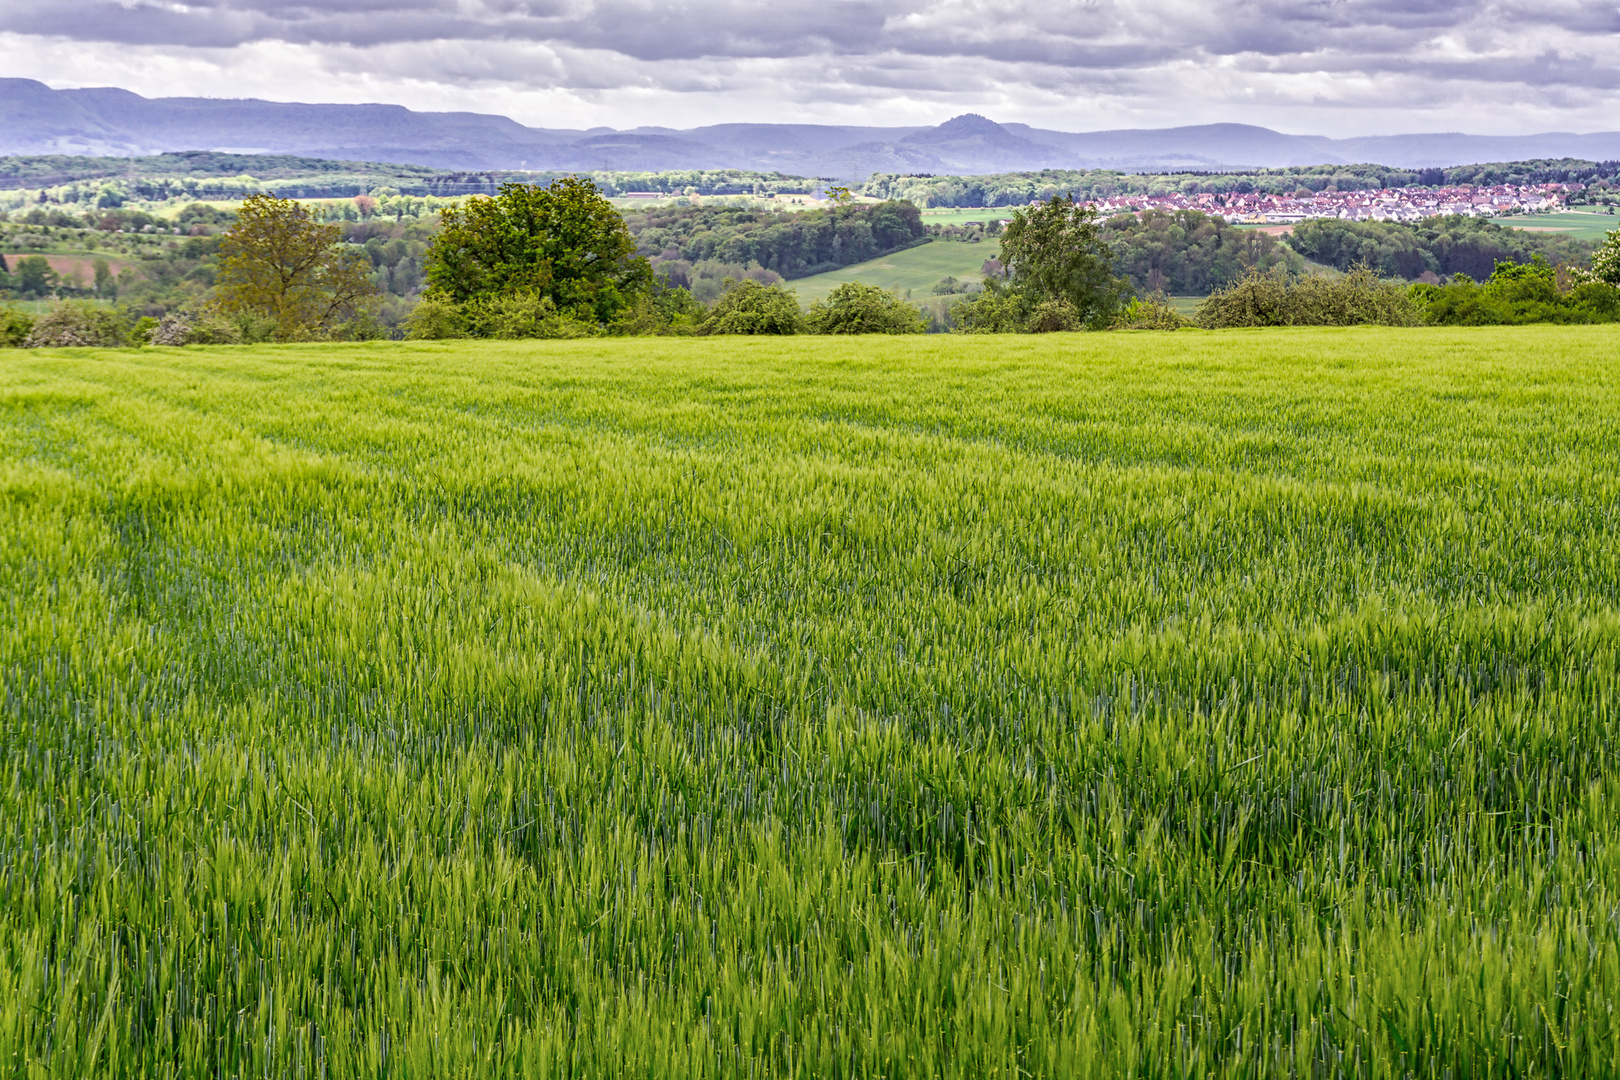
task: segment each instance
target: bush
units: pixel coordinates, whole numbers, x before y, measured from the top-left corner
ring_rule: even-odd
[[[784,335],[799,333],[804,327],[804,318],[795,294],[779,286],[767,286],[751,279],[730,284],[702,324],[701,331],[706,334]]]
[[[1162,294],[1145,298],[1133,299],[1116,317],[1112,328],[1120,330],[1175,330],[1191,325],[1189,321],[1174,310]]]
[[[23,344],[29,348],[48,347],[118,346],[125,344],[126,334],[125,319],[118,311],[85,302],[63,302],[56,304],[35,320]]]
[[[216,318],[196,320],[189,316],[178,313],[171,313],[164,316],[156,325],[146,332],[144,340],[151,345],[168,346],[235,344],[241,342],[241,334],[235,326]]]
[[[1620,287],[1605,281],[1584,282],[1572,289],[1565,299],[1570,306],[1591,316],[1591,322],[1601,322],[1620,321]]]
[[[567,339],[598,336],[602,330],[596,323],[579,318],[573,312],[560,311],[552,298],[531,293],[517,293],[473,300],[464,306],[469,330],[472,336],[508,340],[533,339]]]
[[[1253,272],[1231,288],[1214,293],[1199,306],[1193,321],[1206,328],[1285,326],[1417,325],[1421,321],[1418,306],[1403,286],[1381,280],[1367,267],[1361,265],[1337,280],[1316,274],[1292,280],[1284,274]]]
[[[1062,298],[1044,300],[1035,305],[1026,323],[1026,330],[1031,333],[1068,332],[1083,329],[1083,322],[1079,312],[1069,300]]]
[[[615,336],[687,335],[696,333],[707,312],[686,288],[669,286],[661,279],[655,279],[652,290],[639,295],[608,327],[608,333]]]
[[[834,289],[825,300],[812,305],[806,320],[810,332],[820,334],[907,334],[924,332],[927,324],[918,308],[901,298],[894,292],[858,282],[847,282]]]
[[[441,340],[473,337],[509,340],[530,339],[563,339],[597,336],[603,332],[601,327],[570,312],[560,311],[550,297],[527,293],[507,294],[458,303],[444,294],[430,293],[422,298],[404,322],[405,338],[413,340]]]
[[[447,297],[434,294],[428,294],[423,296],[404,321],[406,338],[412,340],[438,340],[466,338],[468,334],[466,315],[459,304]]]
[[[1285,274],[1252,272],[1230,288],[1214,292],[1200,304],[1194,316],[1194,322],[1206,328],[1253,327],[1287,325],[1289,279]]]
[[[35,322],[34,316],[10,305],[0,308],[0,347],[23,347]]]
[[[1409,290],[1424,319],[1431,324],[1456,326],[1517,325],[1536,323],[1580,324],[1620,321],[1620,289],[1585,275],[1560,274],[1560,270],[1538,257],[1527,264],[1499,263],[1491,278],[1482,285],[1459,273],[1445,285],[1416,284]],[[1562,279],[1567,284],[1567,291],[1559,285]]]
[[[955,331],[965,333],[1015,333],[1026,331],[1032,308],[1026,296],[1017,290],[1000,285],[992,278],[986,277],[984,291],[975,296],[957,302],[951,306],[949,316]]]

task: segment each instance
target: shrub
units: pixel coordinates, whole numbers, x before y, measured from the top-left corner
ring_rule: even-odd
[[[180,313],[169,313],[145,333],[145,341],[151,345],[168,346],[234,344],[241,342],[241,334],[235,326],[216,318],[198,320]]]
[[[1112,329],[1155,330],[1175,330],[1191,325],[1189,321],[1174,310],[1162,294],[1148,297],[1133,299],[1116,317]]]
[[[0,307],[0,347],[23,347],[35,322],[33,316],[23,310],[9,306]]]
[[[1229,328],[1286,325],[1289,282],[1285,274],[1252,272],[1230,288],[1214,292],[1200,304],[1194,316],[1194,322],[1206,328]]]
[[[1083,322],[1077,309],[1068,299],[1062,298],[1046,299],[1035,305],[1027,321],[1025,329],[1032,333],[1062,332],[1075,331],[1083,328]]]
[[[708,334],[784,335],[799,333],[804,327],[804,318],[795,294],[779,286],[767,286],[751,279],[729,284],[702,325],[702,332]]]
[[[1446,285],[1413,285],[1409,293],[1428,323],[1440,325],[1519,325],[1533,323],[1594,323],[1620,320],[1620,289],[1584,274],[1562,273],[1539,257],[1526,264],[1499,263],[1488,282],[1478,283],[1459,273]]]
[[[1421,319],[1403,284],[1381,280],[1365,265],[1354,268],[1344,277],[1335,279],[1320,275],[1308,275],[1297,280],[1289,291],[1289,325],[1341,326],[1362,325],[1406,326],[1418,325]]]
[[[118,311],[81,301],[57,303],[35,320],[23,344],[27,347],[119,346],[125,343],[126,331],[124,318]]]
[[[901,298],[894,292],[858,282],[847,282],[834,289],[825,300],[813,304],[805,321],[810,331],[819,334],[908,334],[925,332],[927,324],[918,308]]]
[[[1122,329],[1175,330],[1186,328],[1193,325],[1190,319],[1178,312],[1163,294],[1133,299],[1122,312],[1122,316],[1116,326]]]
[[[1620,287],[1605,281],[1591,281],[1575,286],[1565,299],[1571,307],[1591,315],[1591,321],[1597,322],[1620,321]]]
[[[597,336],[602,330],[596,323],[577,317],[573,312],[559,310],[553,298],[532,293],[517,293],[470,301],[464,307],[471,336],[509,340],[530,339],[566,339]]]
[[[687,335],[696,333],[706,313],[703,307],[685,287],[670,287],[661,279],[656,279],[650,292],[639,294],[606,329],[608,333],[615,336]]]
[[[1214,293],[1199,306],[1193,321],[1206,328],[1277,326],[1336,326],[1369,325],[1410,326],[1421,322],[1418,308],[1408,291],[1399,284],[1382,281],[1366,266],[1359,266],[1339,279],[1314,274],[1293,280],[1280,272],[1262,273],[1254,271],[1231,288]]]
[[[404,322],[407,340],[439,340],[464,338],[468,336],[467,317],[460,304],[445,296],[430,293],[423,296]]]
[[[955,331],[965,333],[1013,333],[1026,331],[1031,312],[1029,300],[1022,292],[998,284],[994,278],[986,277],[984,291],[975,296],[956,302],[951,306],[949,316]]]

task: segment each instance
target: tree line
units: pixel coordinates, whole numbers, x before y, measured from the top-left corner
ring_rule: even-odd
[[[736,207],[659,207],[623,215],[628,229],[635,238],[637,254],[647,259],[665,275],[678,279],[691,274],[693,265],[710,260],[736,267],[757,266],[788,280],[810,276],[885,255],[928,241],[929,233],[915,204],[890,200],[880,204],[853,204],[791,213]]]
[[[608,198],[643,191],[668,196],[775,196],[813,193],[820,185],[819,179],[742,169],[698,169],[657,172],[603,171],[585,174],[507,170],[452,170],[406,165],[318,159],[289,155],[260,155],[205,151],[190,151],[124,159],[58,155],[0,157],[0,205],[18,208],[64,208],[80,213],[94,209],[116,209],[128,203],[160,203],[178,200],[239,200],[257,192],[295,199],[349,199],[364,195],[389,204],[388,213],[412,216],[436,215],[446,200],[497,193],[503,184],[515,182],[546,185],[566,175],[587,175]]]
[[[1430,218],[1410,223],[1310,219],[1296,225],[1286,241],[1291,248],[1311,261],[1342,271],[1363,263],[1382,276],[1431,281],[1461,273],[1480,280],[1491,276],[1499,263],[1529,264],[1537,256],[1552,264],[1584,265],[1596,247],[1590,242],[1552,232],[1537,233],[1506,227],[1485,220],[1457,215]]]
[[[1549,159],[1462,166],[1443,169],[1396,169],[1378,165],[1332,165],[1221,172],[1135,173],[1106,169],[1068,170],[1058,169],[969,176],[874,174],[859,188],[861,194],[881,199],[903,199],[924,207],[1017,207],[1065,194],[1081,202],[1129,195],[1293,193],[1303,188],[1313,192],[1371,190],[1393,188],[1507,184],[1580,183],[1608,192],[1620,188],[1620,162],[1594,162],[1577,159]]]

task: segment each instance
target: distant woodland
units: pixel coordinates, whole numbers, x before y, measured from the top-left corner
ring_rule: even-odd
[[[1127,173],[1109,170],[1048,170],[979,176],[874,175],[860,188],[862,194],[882,199],[903,199],[924,207],[1014,207],[1064,194],[1080,199],[1100,199],[1122,195],[1217,194],[1260,192],[1284,195],[1301,189],[1350,191],[1392,188],[1506,184],[1581,183],[1602,193],[1620,193],[1620,162],[1596,162],[1562,159],[1473,165],[1446,169],[1403,170],[1374,165],[1337,165],[1212,173]]]

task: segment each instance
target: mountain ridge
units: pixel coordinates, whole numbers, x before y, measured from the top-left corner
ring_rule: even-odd
[[[450,169],[625,170],[740,168],[859,180],[875,172],[978,174],[1058,168],[1112,168],[1127,171],[1222,170],[1373,162],[1399,168],[1442,167],[1480,162],[1567,157],[1601,160],[1620,159],[1620,132],[1548,132],[1522,136],[1481,136],[1455,132],[1342,138],[1289,134],[1242,123],[1068,132],[962,114],[936,126],[884,126],[726,123],[681,129],[650,125],[623,130],[528,127],[502,115],[468,112],[421,112],[390,104],[341,105],[198,97],[149,98],[115,87],[56,90],[32,79],[0,78],[0,155],[71,154],[116,157],[199,150],[370,160]]]

